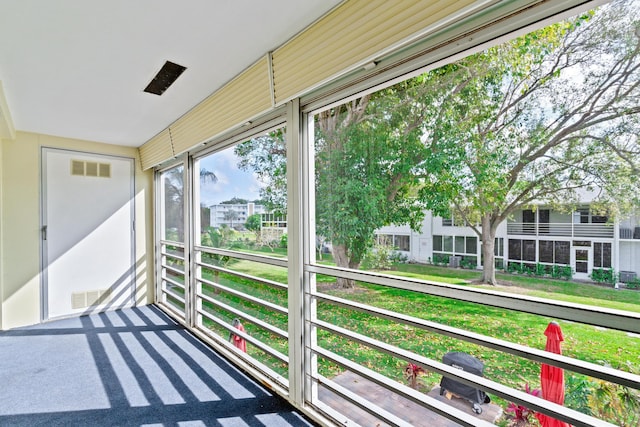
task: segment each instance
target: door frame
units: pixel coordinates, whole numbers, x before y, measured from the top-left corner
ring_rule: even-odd
[[[575,272],[574,277],[578,279],[588,279],[590,274],[593,269],[593,250],[592,246],[572,246],[571,257],[572,265]],[[577,263],[586,261],[577,261],[576,251],[583,250],[587,252],[587,272],[585,273],[577,271]]]
[[[40,322],[49,321],[48,304],[49,299],[48,290],[48,256],[46,240],[47,200],[47,164],[46,157],[47,153],[53,151],[86,156],[101,157],[107,159],[127,160],[131,162],[131,169],[129,189],[130,201],[131,228],[130,232],[131,243],[130,258],[131,272],[133,287],[131,294],[131,306],[136,304],[137,273],[136,264],[136,230],[135,191],[136,187],[135,180],[135,158],[126,156],[100,153],[87,151],[47,146],[40,146],[40,197],[39,222],[40,268]],[[72,317],[77,316],[77,314],[72,314],[63,317]]]

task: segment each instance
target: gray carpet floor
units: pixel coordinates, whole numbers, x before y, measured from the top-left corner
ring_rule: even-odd
[[[0,332],[0,426],[222,426],[312,426],[283,399],[259,385],[152,305],[55,321],[29,327]]]

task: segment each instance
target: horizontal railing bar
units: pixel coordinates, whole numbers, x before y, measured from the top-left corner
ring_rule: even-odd
[[[167,240],[162,240],[162,239],[159,241],[161,245],[166,246],[175,246],[184,249],[185,247],[184,243],[175,241]]]
[[[436,413],[451,420],[466,426],[494,426],[492,424],[474,417],[455,408],[443,402],[441,402],[425,394],[392,380],[389,378],[363,366],[323,348],[316,348],[312,350],[317,354],[340,365],[349,370],[381,386],[398,394],[419,405],[424,406]],[[311,376],[317,380],[322,378],[318,373],[316,377]]]
[[[282,283],[250,275],[232,270],[223,267],[215,266],[201,261],[196,263],[196,265],[209,269],[232,275],[238,277],[253,281],[273,287],[283,289],[288,289],[287,285]]]
[[[203,300],[233,314],[237,317],[244,319],[283,338],[288,339],[288,333],[285,331],[277,327],[263,321],[251,315],[245,313],[233,307],[202,294],[196,295]]]
[[[161,252],[161,255],[166,257],[169,258],[178,260],[183,261],[185,261],[185,257],[181,255],[174,254],[163,252]]]
[[[286,398],[289,385],[288,379],[248,354],[240,351],[234,346],[229,343],[229,341],[201,324],[196,324],[192,330],[195,336],[202,340],[206,344],[221,355],[231,361],[240,366],[246,371],[252,371],[260,377],[260,381],[267,379],[274,382],[269,385],[279,389]]]
[[[185,289],[185,285],[172,279],[168,277],[161,277],[161,281],[170,283],[184,290]]]
[[[204,317],[212,321],[218,325],[226,329],[231,333],[240,336],[248,342],[268,354],[285,363],[289,363],[288,357],[257,339],[239,330],[228,324],[219,318],[202,309],[198,309],[197,312]]]
[[[167,265],[164,263],[162,263],[161,266],[162,268],[173,272],[179,274],[183,275],[185,274],[184,270],[181,270],[176,268],[172,266]]]
[[[286,258],[277,258],[264,255],[250,254],[242,252],[224,249],[201,246],[195,245],[194,249],[205,253],[214,254],[250,261],[282,267],[288,267],[288,262]]]
[[[379,419],[388,423],[392,426],[408,427],[412,427],[412,424],[405,421],[393,414],[354,393],[334,382],[318,374],[316,380],[319,383],[329,390],[363,410]]]
[[[447,298],[528,313],[577,322],[634,333],[640,333],[640,313],[591,306],[496,291],[472,288],[463,286],[361,271],[328,266],[308,265],[306,271],[314,273],[350,279]]]
[[[163,288],[162,291],[165,294],[178,301],[183,304],[187,303],[186,302],[186,300],[182,297],[174,293],[167,289]]]
[[[176,307],[166,302],[160,301],[157,303],[163,307],[161,308],[164,308],[168,310],[175,316],[176,316],[183,321],[185,320],[185,314],[183,311],[179,311]]]
[[[285,307],[260,299],[230,288],[210,281],[202,278],[196,278],[196,280],[200,282],[208,285],[220,290],[238,297],[246,301],[254,303],[261,306],[283,314],[288,315],[288,311]]]
[[[587,427],[598,426],[614,427],[613,425],[551,402],[511,388],[485,378],[450,366],[434,360],[351,331],[317,319],[313,324],[320,328],[337,334],[343,337],[362,344],[395,357],[403,359],[429,370],[463,383],[474,388],[478,388],[497,395],[507,400],[524,405],[531,409],[551,416],[557,419],[568,422],[576,427],[581,426]]]
[[[371,314],[375,316],[429,331],[518,356],[537,362],[555,366],[572,371],[630,387],[640,390],[640,375],[636,375],[611,368],[594,364],[554,353],[525,346],[437,323],[392,311],[379,308],[325,294],[313,293],[311,295],[329,303]]]

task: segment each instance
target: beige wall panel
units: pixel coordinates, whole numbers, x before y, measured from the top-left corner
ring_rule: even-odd
[[[169,129],[165,129],[160,133],[140,147],[139,148],[139,153],[142,169],[146,170],[160,163],[169,159],[175,155],[172,147]]]
[[[269,111],[272,107],[268,61],[265,57],[218,91],[206,99],[170,126],[172,141],[176,155],[184,152],[220,133],[239,125],[260,114]]]
[[[2,312],[3,290],[3,277],[4,265],[3,246],[2,240],[4,235],[3,228],[4,223],[3,218],[3,169],[4,171],[3,162],[3,140],[0,136],[0,330],[2,330],[3,320]]]
[[[273,53],[274,88],[276,104],[281,104],[329,79],[341,74],[393,45],[401,42],[454,13],[472,4],[475,0],[393,0],[351,0],[340,6],[308,29]]]
[[[40,319],[40,195],[40,153],[43,146],[136,158],[135,182],[136,240],[137,300],[139,304],[151,303],[153,295],[153,231],[152,224],[153,202],[153,175],[151,171],[142,171],[137,155],[138,149],[22,132],[18,132],[15,140],[9,141],[5,140],[0,143],[1,197],[0,206],[2,210],[0,214],[2,233],[0,241],[2,258],[0,271],[2,330],[38,323]]]

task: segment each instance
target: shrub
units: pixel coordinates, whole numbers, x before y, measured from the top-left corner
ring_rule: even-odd
[[[592,272],[590,276],[593,281],[597,283],[601,283],[614,284],[617,282],[618,276],[613,269],[596,268],[592,270]]]
[[[441,254],[434,254],[433,257],[433,263],[436,265],[448,265],[449,263],[449,255]]]
[[[594,386],[593,391],[589,396],[589,406],[594,416],[614,423],[622,427],[635,427],[640,425],[640,391],[621,385],[598,379],[594,381]],[[640,369],[630,362],[627,362],[626,370],[634,374],[640,373]]]
[[[640,278],[637,278],[629,282],[627,282],[627,288],[630,289],[640,289]]]
[[[467,269],[474,269],[478,266],[477,265],[476,257],[463,257],[460,264],[462,268]]]
[[[421,367],[412,363],[408,363],[404,369],[405,378],[408,382],[410,387],[414,389],[418,389],[418,377],[425,373],[424,369]]]
[[[401,252],[396,251],[392,251],[389,255],[389,260],[390,262],[399,263],[407,263],[409,259],[407,255],[406,255]]]
[[[572,376],[567,377],[566,387],[565,406],[591,416],[613,423],[622,427],[637,427],[640,423],[640,391],[599,379],[590,379],[584,376]],[[623,369],[632,373],[639,373],[640,369],[629,362]]]
[[[593,415],[590,407],[589,406],[589,396],[593,393],[594,383],[585,376],[579,375],[569,375],[566,377],[565,388],[565,398],[564,405],[567,407],[588,415]]]
[[[363,258],[362,263],[362,267],[366,269],[385,270],[391,270],[391,260],[390,260],[392,249],[390,245],[381,244],[377,244],[368,250]]]
[[[561,266],[560,269],[560,277],[565,280],[571,280],[573,276],[573,269],[569,266]]]
[[[535,412],[525,406],[511,402],[505,411],[510,421],[509,425],[515,427],[532,425],[531,424],[534,418]],[[525,386],[525,392],[533,396],[541,397],[541,389],[530,389],[528,382]]]
[[[280,248],[287,248],[288,246],[288,237],[286,233],[285,233],[280,237],[280,241],[279,244]]]

